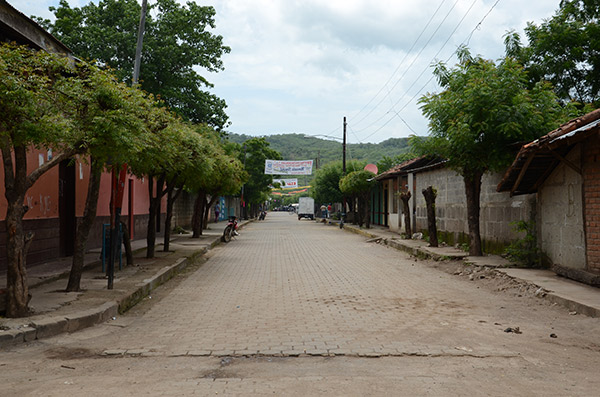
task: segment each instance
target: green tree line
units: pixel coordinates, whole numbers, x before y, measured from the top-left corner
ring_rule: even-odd
[[[127,164],[130,173],[150,180],[151,214],[162,196],[173,192],[175,188],[199,191],[207,179],[211,181],[211,188],[202,192],[209,194],[235,194],[247,177],[236,152],[224,150],[220,134],[214,128],[204,124],[192,124],[181,119],[153,95],[120,82],[111,72],[86,62],[73,63],[66,58],[8,44],[0,46],[0,111],[3,115],[0,124],[0,148],[3,160],[5,196],[8,204],[6,217],[7,239],[7,316],[18,317],[28,315],[28,295],[26,264],[26,254],[34,235],[24,231],[23,218],[28,209],[24,204],[27,191],[43,175],[62,161],[78,156],[91,164],[91,173],[84,217],[78,220],[78,225],[71,274],[67,290],[78,291],[87,237],[95,216],[101,171],[105,170],[109,161],[113,165]],[[27,153],[34,148],[52,150],[56,155],[43,165],[29,164]],[[148,256],[154,256],[155,228],[151,221],[148,226]],[[216,185],[215,180],[223,181]]]

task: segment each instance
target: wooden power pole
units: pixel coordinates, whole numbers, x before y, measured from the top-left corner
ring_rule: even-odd
[[[346,129],[347,125],[346,121],[346,117],[344,115],[343,122],[343,173],[344,177],[346,173]]]

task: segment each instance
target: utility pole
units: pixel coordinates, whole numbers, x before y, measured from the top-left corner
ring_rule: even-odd
[[[345,177],[346,173],[346,129],[347,125],[346,121],[346,117],[344,115],[343,122],[343,174]]]
[[[316,161],[316,167],[315,167],[317,171],[319,169],[320,157],[320,151],[319,149]]]
[[[141,63],[141,55],[143,43],[143,38],[145,30],[145,22],[147,10],[147,0],[143,0],[142,5],[138,35],[134,64],[133,79],[133,83],[134,85],[138,83]]]
[[[347,125],[346,118],[344,115],[343,122],[343,172],[342,176],[346,176],[346,129]],[[347,201],[345,196],[344,195],[343,200],[342,222],[346,221],[345,220],[345,216],[347,207]]]
[[[120,219],[125,183],[127,176],[127,163],[120,165],[116,164],[112,164],[111,208],[110,237],[109,243],[110,253],[108,260],[107,273],[108,282],[107,289],[112,290],[114,282],[114,274],[116,258],[118,250],[117,247],[122,243],[119,237],[120,227]],[[141,55],[147,8],[147,0],[143,0],[142,5],[135,58],[134,63],[134,69],[132,79],[133,86],[138,83],[141,61]]]

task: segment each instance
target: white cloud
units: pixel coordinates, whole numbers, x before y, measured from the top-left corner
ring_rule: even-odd
[[[500,0],[490,13],[495,0],[196,0],[200,5],[213,5],[217,11],[215,32],[222,35],[233,51],[224,57],[225,71],[215,74],[201,71],[215,86],[214,93],[227,101],[232,131],[257,135],[287,132],[301,132],[311,134],[340,134],[343,115],[349,118],[350,141],[379,141],[392,137],[403,137],[412,133],[400,117],[420,135],[427,134],[427,123],[415,102],[424,92],[437,90],[431,74],[430,62],[435,59],[455,61],[451,56],[456,47],[470,36],[469,45],[473,53],[496,60],[503,55],[503,35],[510,29],[522,30],[529,20],[538,23],[552,15],[560,0]],[[11,4],[27,15],[34,14],[49,18],[48,5],[58,5],[58,0],[12,0]],[[73,7],[87,2],[68,0]],[[489,11],[487,18],[478,25]]]

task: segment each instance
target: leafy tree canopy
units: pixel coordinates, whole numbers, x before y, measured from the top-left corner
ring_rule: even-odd
[[[248,176],[244,169],[242,164],[238,157],[239,153],[230,146],[223,145],[218,134],[211,127],[204,125],[195,125],[195,135],[202,137],[203,143],[202,153],[198,152],[195,157],[197,161],[210,161],[210,166],[205,175],[201,175],[196,172],[188,177],[188,188],[193,191],[201,190],[215,196],[224,195],[233,195],[238,193],[243,183],[247,180]]]
[[[498,64],[480,57],[472,57],[467,48],[461,48],[458,53],[460,63],[451,70],[443,62],[436,66],[434,72],[444,90],[436,94],[427,94],[420,99],[421,108],[429,120],[430,136],[426,139],[413,136],[411,143],[417,153],[437,155],[449,159],[448,165],[463,176],[472,176],[489,170],[498,171],[510,163],[514,156],[515,143],[531,141],[555,128],[564,115],[564,110],[560,106],[550,84],[541,82],[528,89],[526,74],[521,65],[508,56]]]
[[[317,203],[329,203],[342,202],[343,195],[340,189],[340,181],[344,175],[342,161],[336,161],[325,165],[316,171],[314,179],[312,183],[312,195]],[[353,171],[356,170],[362,170],[367,162],[355,160],[347,163],[347,170]]]
[[[168,106],[185,118],[193,122],[206,123],[220,129],[227,125],[226,105],[224,101],[202,88],[213,86],[194,69],[198,66],[212,72],[223,70],[222,55],[230,52],[230,48],[223,45],[223,38],[210,32],[215,26],[215,9],[209,6],[200,6],[191,1],[182,6],[174,0],[157,0],[150,5],[146,20],[140,77],[140,84],[143,89],[161,97]],[[71,8],[66,0],[61,0],[58,7],[50,7],[56,18],[55,22],[37,20],[47,29],[69,47],[79,57],[97,60],[113,68],[121,80],[130,81],[132,75],[141,7],[136,0],[101,0],[97,5],[91,2],[84,6]]]
[[[399,164],[417,157],[414,153],[410,152],[405,153],[392,157],[385,156],[376,164],[378,168],[378,174],[386,171]]]
[[[270,191],[270,186],[273,180],[273,176],[264,173],[265,167],[265,160],[269,159],[274,160],[282,160],[280,153],[271,148],[265,138],[252,138],[244,142],[240,154],[240,160],[249,176],[244,188],[244,200],[249,203],[256,204],[266,200]]]
[[[351,196],[358,197],[370,193],[372,188],[374,187],[377,182],[374,178],[376,176],[372,172],[364,170],[356,171],[350,173],[341,179],[339,183],[340,189],[343,193]]]
[[[420,101],[423,112],[429,119],[430,137],[426,139],[414,137],[411,142],[416,153],[434,155],[448,159],[447,165],[463,176],[467,206],[470,247],[468,252],[472,255],[482,255],[479,221],[481,178],[486,171],[500,171],[510,164],[519,145],[514,144],[530,141],[554,129],[566,111],[560,105],[549,83],[539,82],[529,89],[526,72],[514,58],[507,57],[497,64],[479,57],[473,57],[465,47],[458,50],[459,64],[450,70],[443,62],[435,67],[434,73],[444,91],[423,96]]]
[[[511,31],[505,38],[507,54],[516,57],[526,68],[529,73],[530,81],[534,83],[541,80],[547,80],[552,82],[559,97],[565,101],[574,101],[581,104],[594,103],[596,108],[600,103],[600,5],[599,1],[579,0],[562,0],[554,16],[539,25],[529,23],[525,32],[530,45],[522,46],[519,35]]]

